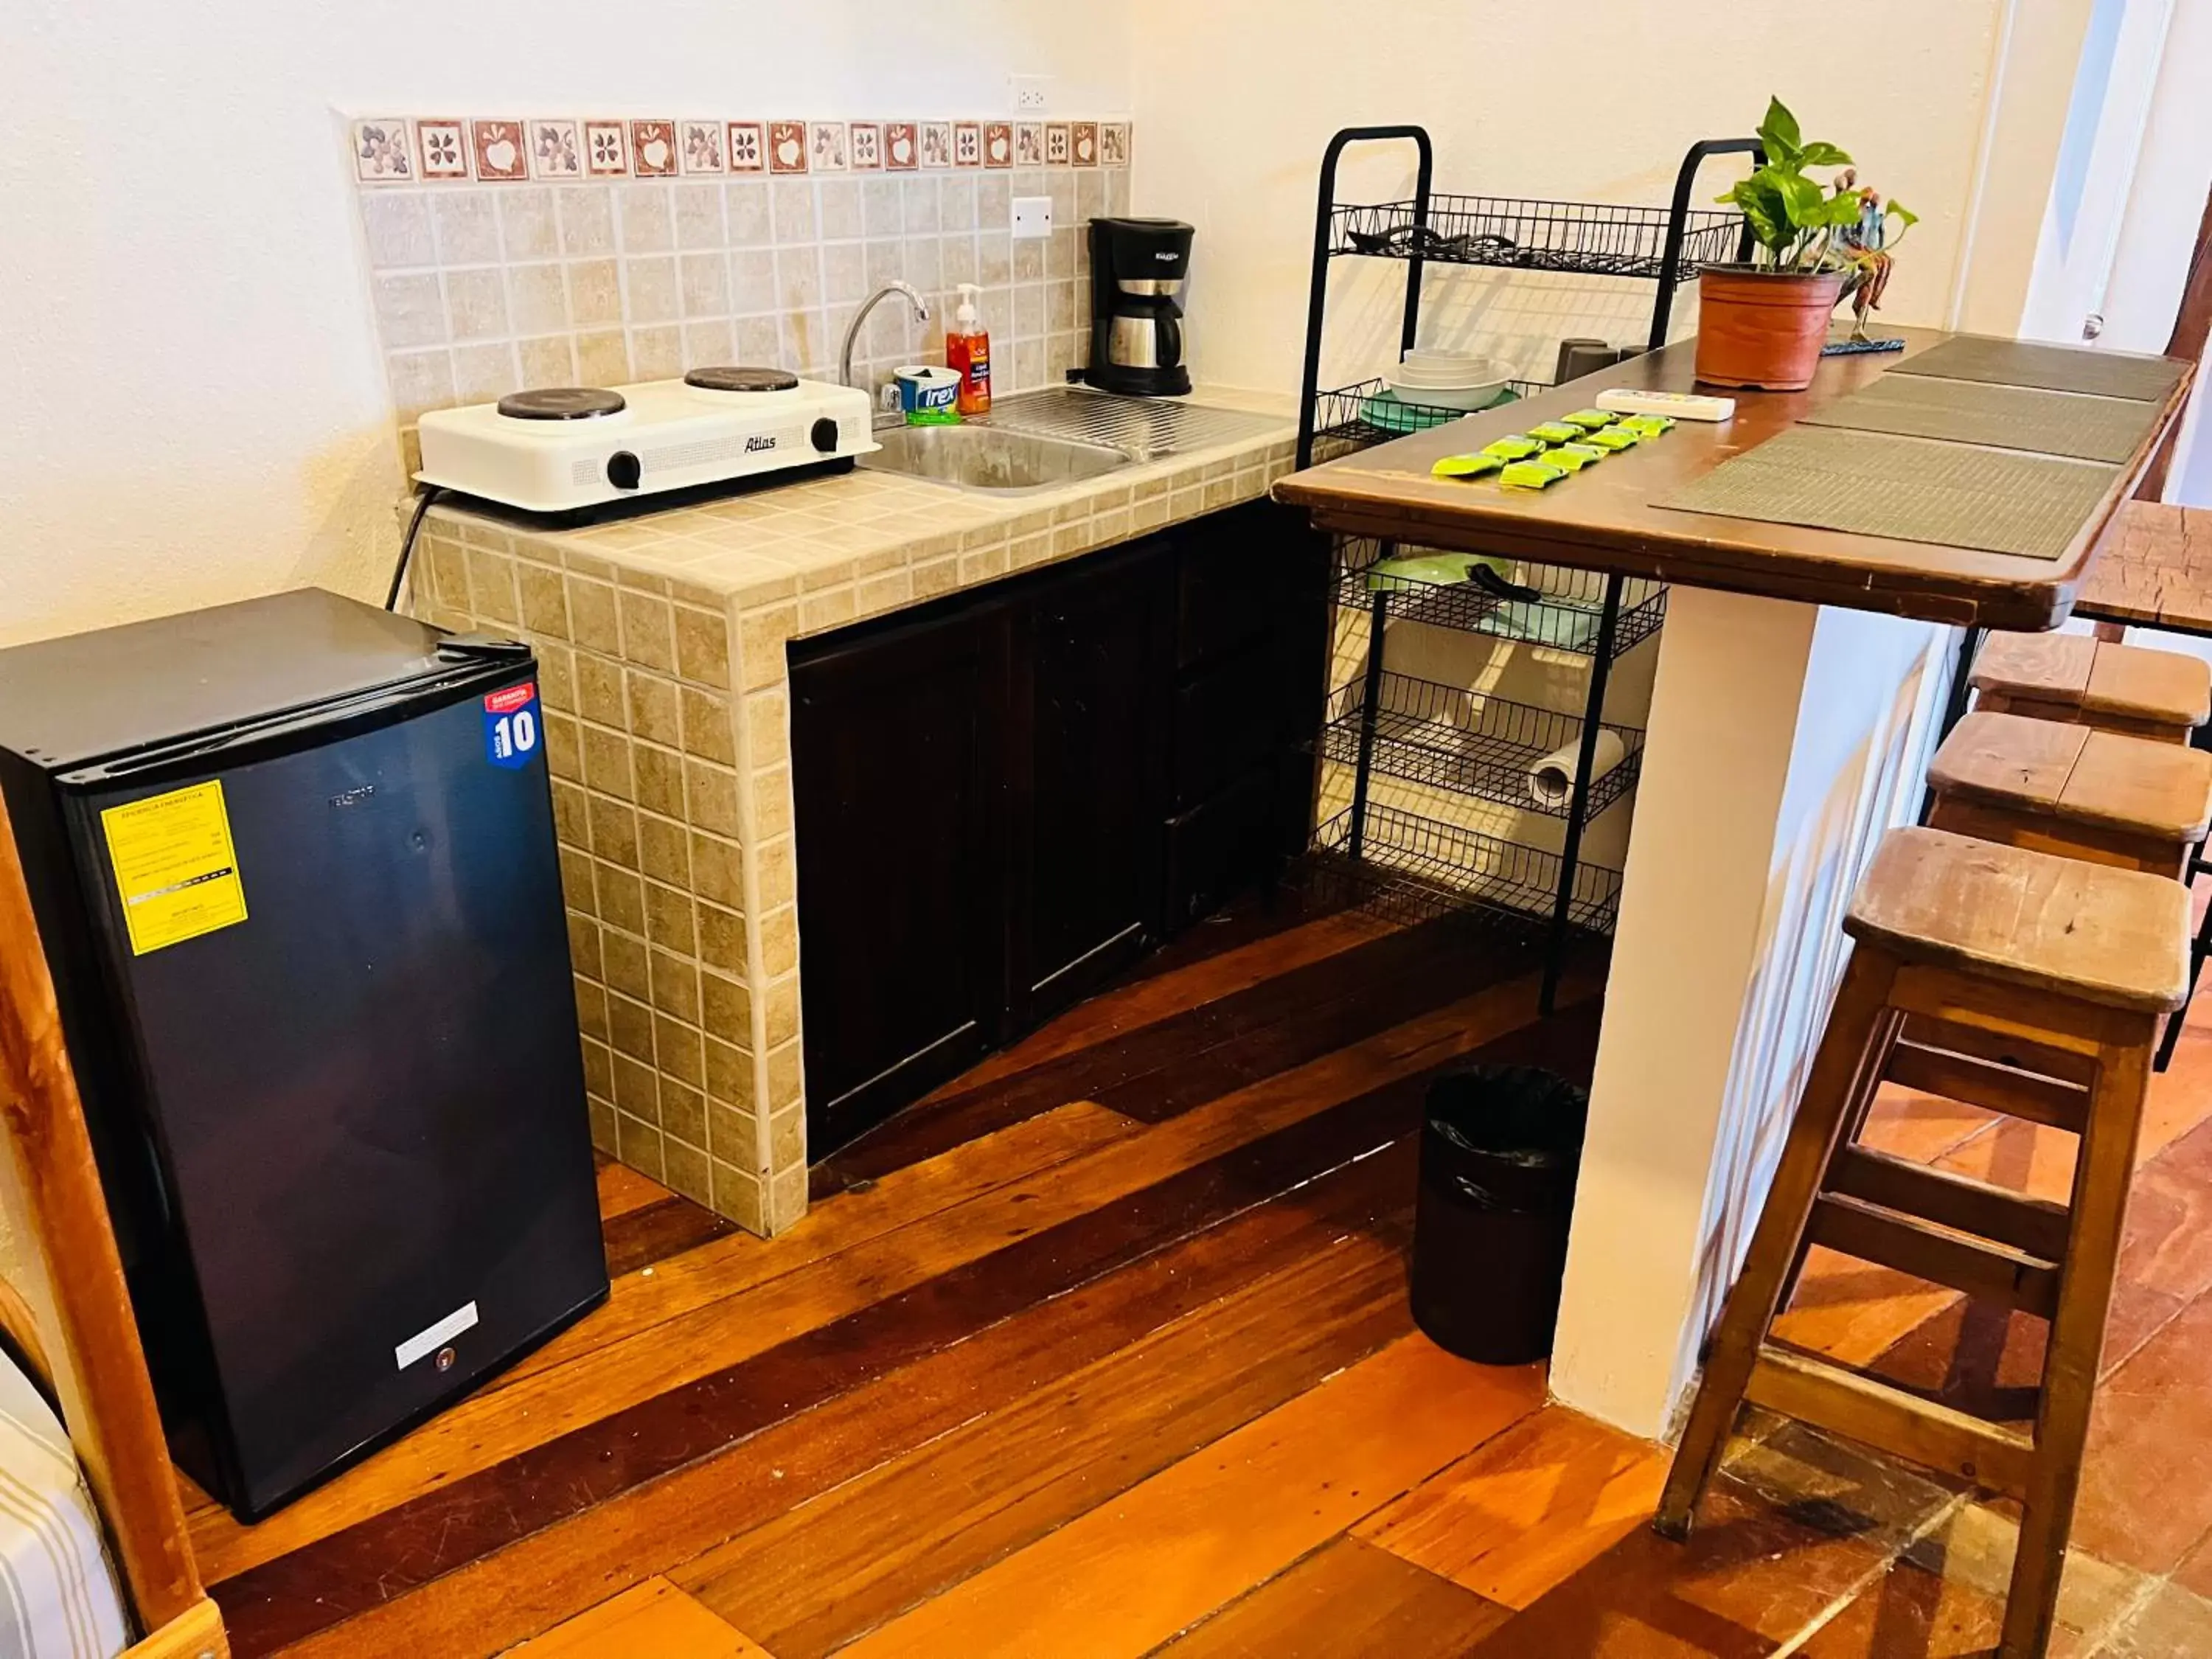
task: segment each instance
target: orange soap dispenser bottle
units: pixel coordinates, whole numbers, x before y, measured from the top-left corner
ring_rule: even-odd
[[[963,417],[988,415],[991,406],[991,385],[989,337],[981,322],[976,301],[981,291],[977,284],[963,283],[957,285],[961,298],[945,341],[946,364],[961,376],[957,394],[957,411]]]

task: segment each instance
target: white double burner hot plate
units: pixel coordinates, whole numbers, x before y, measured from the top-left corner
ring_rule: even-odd
[[[531,511],[562,512],[787,469],[850,460],[874,450],[870,399],[858,389],[799,379],[780,369],[732,367],[695,369],[683,378],[609,388],[562,387],[522,392],[489,404],[426,412],[420,417],[421,481]]]

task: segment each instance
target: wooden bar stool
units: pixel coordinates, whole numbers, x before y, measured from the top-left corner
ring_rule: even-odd
[[[2006,1659],[2042,1656],[2051,1629],[2158,1020],[2183,1000],[2190,917],[2186,889],[2170,878],[1972,840],[1934,828],[1905,828],[1887,835],[1856,893],[1844,927],[1856,942],[1743,1267],[1710,1345],[1703,1378],[1654,1523],[1662,1535],[1685,1537],[1743,1400],[2017,1498],[2024,1509],[2000,1652]],[[2032,1433],[1929,1401],[1857,1371],[1769,1340],[1769,1329],[1801,1238],[2042,1316],[2051,1325]],[[2070,1205],[2058,1205],[1848,1144],[1842,1134],[1884,1077],[2081,1135]]]
[[[2099,641],[2082,635],[1991,632],[1969,674],[1980,710],[2021,714],[2176,743],[2186,743],[2192,730],[2212,717],[2212,666],[2194,657]]]
[[[2013,846],[2185,879],[2191,859],[2212,819],[2212,754],[2194,748],[2019,715],[1977,710],[1964,715],[1934,757],[1928,775],[1935,802],[1928,823],[1937,828]]]

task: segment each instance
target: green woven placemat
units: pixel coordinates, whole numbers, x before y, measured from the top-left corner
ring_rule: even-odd
[[[1978,336],[1957,336],[1926,351],[1904,359],[1887,372],[1892,374],[1934,376],[2156,402],[2163,401],[2182,372],[2180,365],[2160,356],[2112,352]]]
[[[1658,507],[2053,560],[2064,553],[2119,470],[2107,464],[1845,428],[1796,425],[1654,503]]]
[[[2158,404],[2130,399],[1924,375],[1886,375],[1802,418],[1808,423],[1932,438],[2107,462],[2124,462],[2157,420]]]

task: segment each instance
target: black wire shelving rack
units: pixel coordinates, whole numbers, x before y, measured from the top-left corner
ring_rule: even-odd
[[[1379,376],[1349,386],[1319,392],[1312,401],[1314,426],[1310,459],[1317,462],[1464,417],[1471,411],[1460,408],[1415,404],[1398,398]],[[1514,398],[1531,397],[1550,388],[1549,383],[1515,379],[1507,383]]]
[[[1542,580],[1537,599],[1508,600],[1470,582],[1433,583],[1406,575],[1376,573],[1376,567],[1383,558],[1428,550],[1364,538],[1340,538],[1337,546],[1336,602],[1376,612],[1387,620],[1405,619],[1462,631],[1483,634],[1581,656],[1595,656],[1601,648],[1613,580],[1601,574],[1548,566],[1517,567]],[[1607,653],[1612,660],[1658,632],[1665,615],[1667,588],[1653,580],[1632,578],[1621,580]]]
[[[1336,605],[1364,610],[1369,627],[1363,675],[1333,694],[1316,754],[1354,768],[1352,804],[1316,830],[1310,863],[1324,881],[1352,883],[1386,912],[1413,916],[1460,910],[1504,921],[1518,938],[1536,928],[1546,955],[1541,1006],[1548,1012],[1575,938],[1612,932],[1620,876],[1580,856],[1589,820],[1632,793],[1641,761],[1642,732],[1602,720],[1612,663],[1658,632],[1666,609],[1664,586],[1640,579],[1517,563],[1510,580],[1538,589],[1536,599],[1505,598],[1474,582],[1432,583],[1371,571],[1381,561],[1417,550],[1367,538],[1339,538]],[[1689,205],[1700,166],[1715,155],[1764,155],[1753,138],[1701,140],[1685,153],[1668,209],[1440,193],[1433,190],[1433,143],[1424,127],[1391,125],[1340,131],[1323,152],[1314,240],[1297,460],[1300,468],[1465,416],[1465,410],[1398,402],[1380,379],[1324,390],[1319,382],[1329,266],[1340,256],[1397,259],[1407,265],[1401,349],[1416,345],[1424,273],[1433,264],[1650,280],[1656,289],[1648,349],[1665,344],[1674,290],[1711,264],[1750,257],[1751,234],[1739,215]],[[1580,718],[1490,698],[1386,671],[1384,637],[1391,620],[1412,621],[1526,643],[1587,659],[1588,682]],[[1376,773],[1565,818],[1561,850],[1556,854],[1371,801],[1369,785]],[[1419,152],[1414,194],[1401,200],[1354,204],[1337,200],[1338,164],[1352,144],[1410,141]],[[1577,759],[1565,805],[1528,800],[1528,766],[1572,742]],[[1601,773],[1595,763],[1603,730],[1622,738],[1623,759]],[[1534,395],[1542,383],[1514,381],[1513,395]]]
[[[1572,927],[1585,934],[1611,933],[1622,878],[1620,872],[1583,860],[1570,873],[1559,854],[1375,802],[1357,813],[1348,807],[1323,823],[1314,836],[1311,867],[1325,891],[1332,888],[1396,918],[1411,921],[1452,914],[1480,921],[1512,942],[1529,946],[1548,944],[1552,913],[1561,894],[1566,894]]]
[[[1578,744],[1582,722],[1571,715],[1406,675],[1386,672],[1380,678],[1370,756],[1371,770],[1407,781],[1558,817],[1567,816],[1568,797],[1560,791],[1534,792],[1530,773],[1545,757]],[[1364,682],[1352,682],[1333,693],[1320,743],[1327,758],[1355,766],[1369,721]],[[1588,811],[1595,817],[1625,795],[1638,777],[1644,733],[1634,727],[1609,724],[1606,727],[1621,744],[1620,758],[1592,781]]]
[[[1330,252],[1389,258],[1419,258],[1432,262],[1606,276],[1669,280],[1670,285],[1693,280],[1704,265],[1733,258],[1742,222],[1734,212],[1682,208],[1680,234],[1675,232],[1674,211],[1656,208],[1432,193],[1391,203],[1333,205],[1328,231]]]

